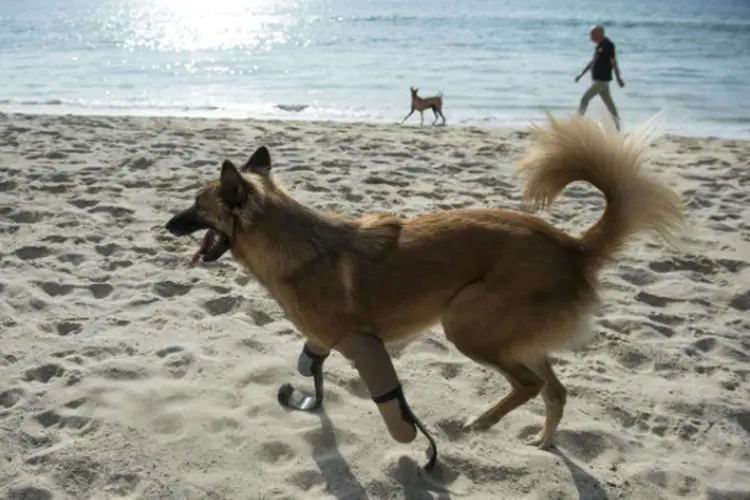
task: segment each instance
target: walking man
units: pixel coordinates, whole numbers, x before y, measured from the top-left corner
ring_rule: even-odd
[[[592,73],[592,84],[581,98],[579,106],[579,113],[584,115],[591,99],[597,95],[601,96],[604,103],[614,120],[616,127],[620,129],[619,117],[611,93],[609,84],[612,79],[612,70],[614,70],[619,86],[623,88],[624,84],[620,74],[615,55],[615,45],[604,34],[604,26],[598,25],[592,28],[590,32],[590,39],[597,45],[592,59],[575,79],[576,84],[590,69]]]

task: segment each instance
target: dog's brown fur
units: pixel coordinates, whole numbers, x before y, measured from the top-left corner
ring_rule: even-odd
[[[445,125],[446,120],[442,112],[443,106],[443,98],[442,93],[438,93],[437,95],[420,98],[418,95],[419,88],[410,87],[411,99],[411,106],[410,111],[401,122],[402,125],[415,111],[420,111],[420,125],[423,125],[424,120],[423,115],[424,111],[432,108],[435,118],[432,124],[434,126],[438,119],[438,114],[442,119],[442,124]]]
[[[588,181],[603,192],[607,203],[603,216],[579,237],[571,236],[535,216],[498,209],[463,209],[433,213],[407,220],[383,213],[356,219],[325,213],[298,203],[271,178],[269,153],[262,147],[240,171],[226,160],[220,178],[201,189],[191,214],[230,238],[232,256],[270,292],[302,335],[331,349],[349,332],[369,332],[388,342],[405,341],[439,322],[455,348],[476,362],[496,369],[510,381],[511,392],[469,424],[476,429],[486,429],[541,392],[546,406],[546,422],[535,443],[544,448],[550,445],[563,413],[567,393],[550,366],[548,355],[575,342],[598,302],[599,272],[606,263],[613,261],[637,232],[648,231],[667,238],[683,223],[682,202],[677,194],[643,170],[643,153],[649,138],[609,134],[583,116],[563,121],[551,119],[549,127],[536,129],[536,143],[521,160],[518,169],[527,176],[523,198],[542,206],[550,204],[569,182]]]

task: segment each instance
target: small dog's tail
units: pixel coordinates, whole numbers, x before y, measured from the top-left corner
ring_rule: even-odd
[[[548,115],[550,123],[548,127],[535,127],[536,143],[520,162],[517,170],[527,176],[523,194],[524,199],[541,208],[548,206],[567,185],[576,181],[587,181],[600,190],[606,199],[606,208],[601,218],[580,237],[587,264],[593,270],[615,259],[631,237],[640,232],[649,232],[671,243],[675,242],[677,231],[684,222],[683,204],[678,194],[644,169],[644,153],[651,140],[649,123],[627,137],[579,115],[567,120],[557,120]]]

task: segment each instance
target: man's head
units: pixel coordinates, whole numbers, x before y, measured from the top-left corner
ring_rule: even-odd
[[[604,27],[600,25],[596,25],[591,28],[590,33],[590,39],[595,43],[600,43],[604,38]]]

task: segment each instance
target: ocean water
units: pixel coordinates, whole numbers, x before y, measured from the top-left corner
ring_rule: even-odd
[[[750,138],[750,0],[594,0],[411,0],[50,0],[0,0],[0,111],[59,113],[179,115],[346,121],[399,122],[409,110],[409,86],[418,87],[422,96],[442,91],[448,125],[522,126],[542,119],[544,108],[556,113],[573,113],[590,77],[576,84],[573,79],[594,53],[587,31],[593,23],[603,23],[616,46],[625,88],[612,87],[625,129],[661,110],[665,131],[683,134]],[[606,113],[599,99],[593,100],[588,112],[599,115]],[[419,124],[418,112],[406,123]],[[428,110],[424,120],[430,124],[434,116]]]

